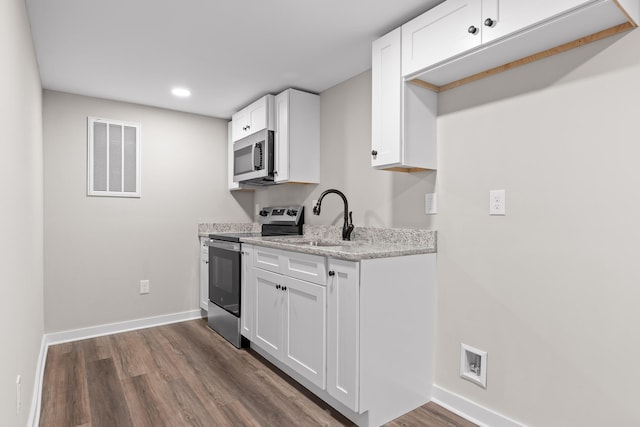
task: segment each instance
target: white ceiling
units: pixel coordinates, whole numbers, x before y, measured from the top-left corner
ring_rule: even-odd
[[[266,93],[277,93],[289,86],[318,93],[371,67],[371,41],[444,0],[111,0],[27,0],[35,46],[43,87],[48,89],[148,105],[224,118]],[[175,98],[169,91],[175,86],[189,87],[193,95],[186,99]]]

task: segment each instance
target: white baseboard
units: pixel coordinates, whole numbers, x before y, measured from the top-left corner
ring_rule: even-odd
[[[43,335],[41,342],[41,346],[37,362],[34,381],[34,385],[30,410],[29,418],[27,426],[37,427],[39,425],[39,421],[42,393],[42,388],[44,373],[44,368],[48,350],[48,346],[46,343],[46,335]]]
[[[167,324],[202,318],[201,309],[184,312],[133,320],[66,331],[52,333],[44,335],[47,339],[47,345],[51,345],[108,335]]]
[[[42,387],[44,376],[45,363],[49,346],[62,343],[118,333],[190,320],[202,318],[202,311],[199,309],[184,312],[133,320],[66,331],[45,334],[42,339],[39,357],[37,363],[31,407],[28,426],[37,427],[39,424],[42,394]]]
[[[525,427],[525,425],[509,418],[490,409],[484,407],[468,399],[440,387],[434,384],[432,401],[450,411],[482,427]]]

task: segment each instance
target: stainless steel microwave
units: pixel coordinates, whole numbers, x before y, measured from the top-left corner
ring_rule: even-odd
[[[246,184],[259,185],[265,185],[274,184],[274,131],[266,129],[255,133],[233,143],[233,181]]]

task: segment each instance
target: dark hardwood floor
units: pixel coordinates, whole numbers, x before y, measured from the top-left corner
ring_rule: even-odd
[[[352,423],[250,350],[237,350],[208,328],[205,320],[190,321],[52,346],[48,351],[45,369],[40,425],[48,427],[100,426],[348,426]],[[430,403],[387,424],[391,427],[410,426],[465,427],[474,425],[434,404]]]

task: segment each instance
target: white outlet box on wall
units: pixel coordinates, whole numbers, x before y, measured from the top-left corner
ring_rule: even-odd
[[[503,189],[499,190],[490,190],[489,210],[489,214],[495,216],[502,216],[506,215],[506,191]]]
[[[150,291],[150,281],[148,280],[141,280],[140,283],[140,294],[148,294]]]

